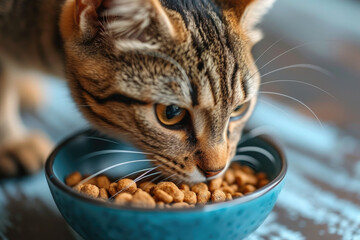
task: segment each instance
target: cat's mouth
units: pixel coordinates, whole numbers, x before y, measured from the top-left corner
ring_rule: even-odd
[[[219,177],[223,175],[226,171],[230,165],[231,161],[229,160],[224,168],[214,174],[210,176],[205,173],[202,169],[195,165],[190,170],[186,170],[173,163],[174,162],[159,156],[154,156],[152,157],[158,161],[153,164],[157,167],[157,171],[161,172],[162,179],[158,179],[161,181],[171,180],[180,183],[186,183],[193,184],[208,181]]]
[[[221,171],[214,175],[206,178],[206,180],[211,180],[217,178],[221,176],[226,172],[230,165],[231,161],[229,161],[231,160],[227,161],[225,168],[224,167]]]

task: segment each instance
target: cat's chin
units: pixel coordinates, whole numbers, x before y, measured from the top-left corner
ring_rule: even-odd
[[[195,168],[193,172],[189,174],[188,175],[188,179],[186,181],[190,183],[197,183],[206,181],[207,179],[203,174],[198,168]]]

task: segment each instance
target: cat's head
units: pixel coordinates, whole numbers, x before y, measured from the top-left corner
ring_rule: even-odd
[[[251,47],[261,38],[261,34],[255,27],[259,19],[272,4],[274,0],[93,0],[68,0],[64,6],[61,19],[61,29],[65,47],[67,66],[67,76],[73,96],[80,109],[90,122],[100,130],[116,137],[124,137],[130,140],[138,147],[147,152],[152,153],[151,157],[157,160],[161,170],[168,175],[175,174],[177,178],[190,182],[199,182],[222,172],[234,155],[245,124],[252,112],[256,101],[260,78],[251,55]]]

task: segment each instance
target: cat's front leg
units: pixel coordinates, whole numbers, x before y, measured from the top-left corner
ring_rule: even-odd
[[[26,130],[22,122],[19,114],[20,100],[21,98],[20,93],[25,91],[19,91],[16,82],[12,77],[14,75],[2,68],[0,62],[0,178],[5,177],[12,177],[25,174],[31,174],[41,169],[52,147],[51,143],[42,133],[29,132]]]

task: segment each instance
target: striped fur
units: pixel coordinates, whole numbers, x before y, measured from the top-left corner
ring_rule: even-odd
[[[249,21],[244,14],[248,7],[265,0],[242,1],[212,0],[88,0],[78,1],[67,0],[64,4],[60,18],[60,27],[63,43],[57,56],[65,56],[67,79],[74,98],[77,104],[84,107],[79,108],[91,123],[100,130],[116,137],[126,138],[145,151],[150,152],[162,165],[161,170],[167,174],[177,173],[177,178],[190,182],[204,181],[205,177],[198,169],[216,170],[224,168],[235,152],[235,146],[241,136],[241,132],[254,107],[259,84],[259,77],[250,52],[254,42],[250,32],[254,29],[254,22],[247,26],[243,25],[241,21]],[[166,105],[175,104],[189,111],[189,122],[181,129],[174,130],[163,127],[155,116],[154,105],[159,103]],[[248,112],[243,118],[233,121],[229,121],[230,116],[236,107],[246,102],[251,102]],[[57,6],[61,1],[52,0],[53,6]],[[57,31],[52,30],[52,37]]]

